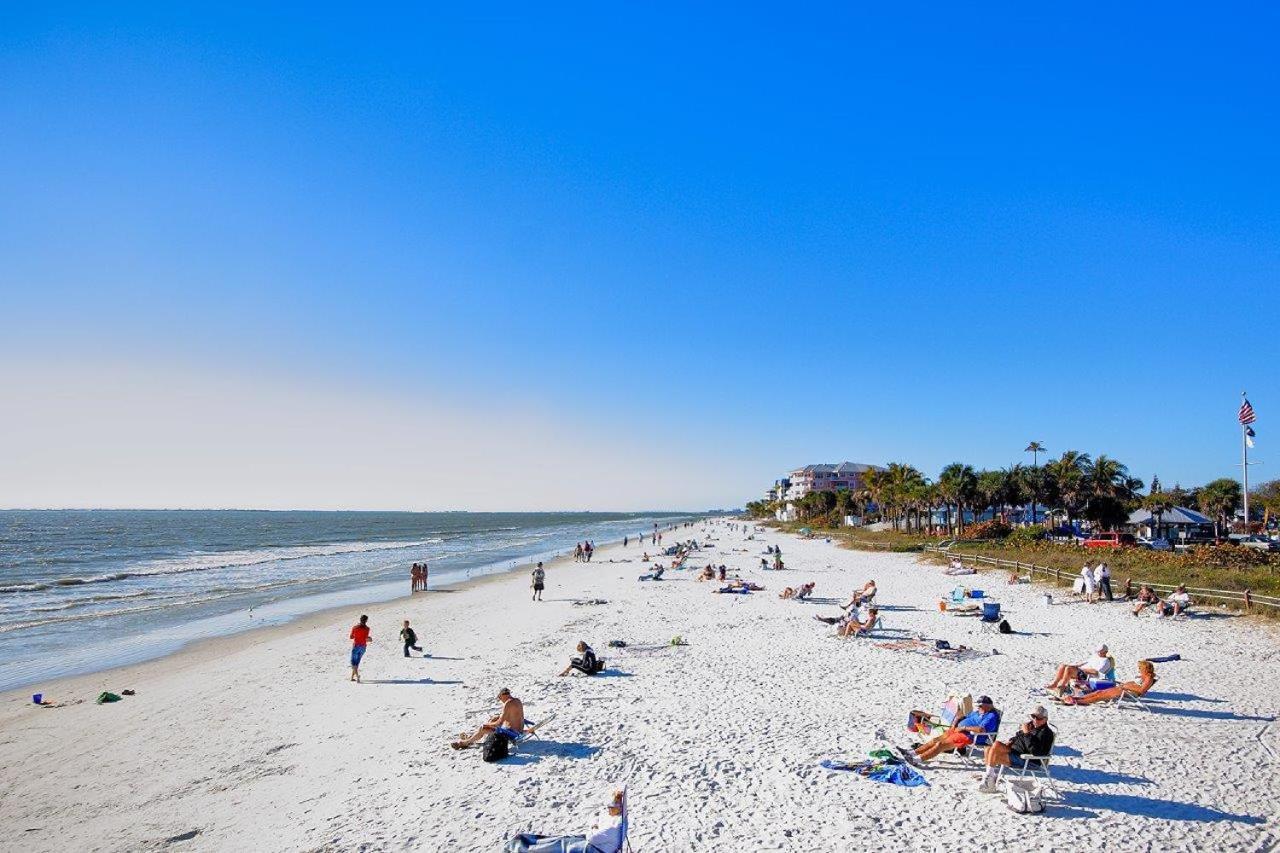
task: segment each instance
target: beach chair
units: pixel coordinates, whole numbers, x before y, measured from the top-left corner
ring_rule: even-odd
[[[1151,711],[1150,706],[1145,702],[1142,691],[1137,691],[1121,686],[1121,693],[1110,703],[1114,708],[1119,708],[1132,706],[1145,711]]]
[[[622,853],[623,849],[632,850],[629,840],[629,811],[626,790],[622,789],[621,812],[618,823],[601,830],[589,837],[579,835],[552,837],[529,834],[521,834],[510,840],[503,849],[505,853]]]
[[[1002,718],[1002,711],[996,710],[997,718],[996,730],[990,733],[974,735],[974,743],[953,753],[960,759],[962,764],[979,769],[985,765],[985,754],[989,746],[996,740]]]
[[[510,743],[510,750],[515,751],[516,747],[529,741],[539,739],[539,731],[553,720],[556,715],[552,713],[543,718],[540,722],[534,723],[526,718],[525,727],[521,733],[508,728],[498,728],[497,731],[507,737]]]
[[[1034,780],[1038,779],[1061,800],[1062,796],[1051,773],[1050,768],[1052,753],[1048,755],[1040,756],[1023,755],[1010,757],[1014,764],[1010,766],[1001,765],[997,777],[997,783],[1003,779],[1006,773],[1020,778]]]

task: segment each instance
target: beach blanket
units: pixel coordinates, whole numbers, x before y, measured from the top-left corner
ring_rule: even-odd
[[[909,787],[916,787],[929,784],[921,773],[898,759],[889,756],[887,750],[877,750],[870,753],[873,757],[867,760],[858,762],[850,762],[839,759],[826,759],[819,763],[822,767],[835,771],[848,771],[873,781]]]
[[[940,659],[950,660],[957,662],[985,657],[988,654],[964,646],[954,647],[940,647],[939,644],[947,641],[935,641],[911,639],[875,643],[875,647],[891,650],[906,651]]]
[[[1169,656],[1145,658],[1152,663],[1163,663],[1179,661],[1181,660],[1180,654],[1167,655]]]

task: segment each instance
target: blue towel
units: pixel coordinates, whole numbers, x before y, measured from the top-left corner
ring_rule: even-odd
[[[1145,659],[1153,663],[1161,663],[1172,662],[1181,660],[1180,654],[1167,655],[1169,656],[1150,658]]]
[[[908,765],[904,764],[895,764],[878,767],[867,774],[867,778],[876,781],[899,785],[907,787],[915,787],[928,784],[923,775]]]

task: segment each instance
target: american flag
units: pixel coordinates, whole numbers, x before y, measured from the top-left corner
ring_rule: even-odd
[[[1253,408],[1247,398],[1242,402],[1238,415],[1238,419],[1241,425],[1246,426],[1256,421],[1256,416]]]

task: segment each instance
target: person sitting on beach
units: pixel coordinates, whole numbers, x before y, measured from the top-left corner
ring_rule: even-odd
[[[711,581],[716,579],[716,571],[714,567],[709,564],[701,570],[701,571],[697,579],[699,581]]]
[[[877,591],[876,582],[872,579],[867,582],[862,589],[853,593],[853,606],[860,606],[875,597]]]
[[[1077,695],[1071,695],[1063,696],[1061,700],[1063,704],[1074,705],[1086,705],[1095,703],[1115,700],[1126,694],[1141,696],[1148,692],[1156,682],[1154,664],[1148,660],[1140,660],[1138,664],[1139,676],[1137,681],[1123,682],[1110,687],[1099,690],[1094,690]]]
[[[984,792],[993,793],[997,791],[996,783],[1000,766],[1013,766],[1013,758],[1027,756],[1043,757],[1050,755],[1056,735],[1048,725],[1048,710],[1043,706],[1037,706],[1031,713],[1028,721],[1021,726],[1018,733],[1008,741],[993,741],[985,752],[984,761],[987,769],[979,789]]]
[[[593,675],[601,671],[602,665],[589,645],[584,641],[579,641],[576,647],[580,657],[572,657],[568,666],[558,675],[562,677],[575,670],[588,675]]]
[[[1096,651],[1094,657],[1083,663],[1071,665],[1066,664],[1060,665],[1054,678],[1045,688],[1049,690],[1060,690],[1067,689],[1078,683],[1087,683],[1089,679],[1108,679],[1113,675],[1114,663],[1109,657],[1109,649],[1104,643]]]
[[[1151,587],[1144,584],[1141,588],[1137,596],[1135,605],[1132,612],[1137,617],[1141,612],[1148,607],[1159,603],[1159,598]]]
[[[904,751],[904,755],[913,763],[921,764],[929,761],[941,754],[958,750],[974,744],[977,738],[995,733],[998,729],[1000,717],[990,697],[984,695],[979,698],[976,709],[972,712],[954,723],[941,734],[918,746],[911,752]]]
[[[837,627],[837,636],[843,638],[869,633],[874,627],[878,619],[878,609],[871,606],[868,610],[866,620],[859,623],[856,611],[852,611],[848,617]]]
[[[526,833],[518,835],[508,841],[502,853],[562,853],[566,851],[587,851],[591,853],[621,853],[626,842],[625,817],[626,802],[624,791],[618,790],[613,792],[609,805],[596,816],[589,836],[573,835],[552,837]]]
[[[717,574],[718,578],[721,582],[725,581],[727,574],[727,570],[726,565],[722,564],[718,567]]]
[[[503,687],[496,697],[502,705],[501,712],[484,723],[472,735],[460,734],[459,739],[451,743],[451,747],[456,750],[469,748],[483,739],[489,734],[500,729],[516,732],[523,732],[525,727],[523,703],[511,694],[510,689]]]
[[[1164,599],[1160,606],[1159,615],[1167,617],[1175,617],[1184,613],[1191,603],[1190,597],[1186,590],[1185,585],[1179,585],[1176,590]]]

